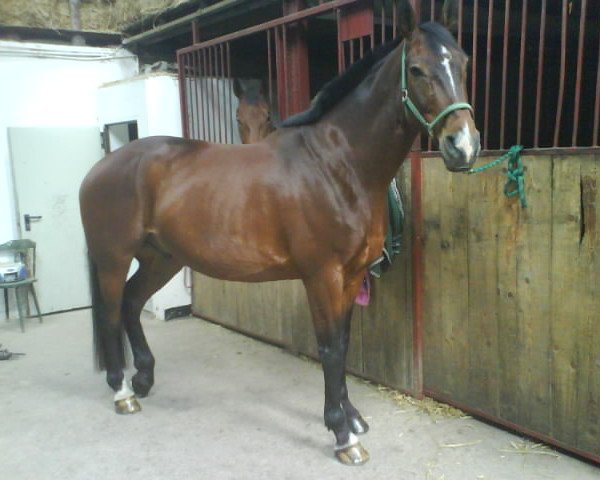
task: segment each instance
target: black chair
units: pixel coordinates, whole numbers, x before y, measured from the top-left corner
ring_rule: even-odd
[[[14,289],[16,301],[18,308],[21,330],[25,332],[24,323],[24,318],[28,315],[29,309],[29,294],[32,295],[34,303],[40,323],[42,323],[42,318],[34,286],[34,284],[37,280],[35,276],[36,252],[36,243],[28,239],[22,239],[20,240],[13,240],[0,245],[0,258],[7,257],[12,264],[14,268],[0,270],[0,288],[4,290],[4,295],[6,318],[8,322],[9,318],[8,289]],[[20,292],[24,292],[24,302],[20,297]]]

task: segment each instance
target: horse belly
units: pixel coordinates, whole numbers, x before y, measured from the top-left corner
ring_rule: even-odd
[[[217,217],[214,213],[192,218],[185,222],[175,222],[170,225],[162,225],[158,236],[160,241],[173,256],[196,271],[218,279],[255,282],[297,278],[297,274],[281,239],[275,232],[273,228],[266,225],[258,225],[254,222],[238,221],[234,218],[225,219]],[[197,209],[196,216],[200,213]]]

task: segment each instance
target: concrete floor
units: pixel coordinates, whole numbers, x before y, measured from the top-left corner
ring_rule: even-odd
[[[198,319],[188,318],[165,323],[152,319],[143,320],[148,338],[157,359],[157,382],[149,397],[143,400],[141,414],[123,417],[113,413],[112,394],[101,375],[92,369],[90,312],[81,311],[47,317],[42,325],[29,319],[25,335],[20,332],[17,321],[0,322],[0,343],[14,352],[25,352],[27,356],[0,362],[0,477],[7,480],[92,479],[330,479],[459,480],[600,479],[600,468],[546,448],[533,448],[525,455],[513,447],[524,439],[473,419],[434,418],[407,404],[399,404],[374,387],[352,378],[349,382],[351,397],[371,425],[371,431],[361,439],[372,459],[363,467],[343,467],[332,456],[333,437],[322,425],[322,377],[320,366]]]

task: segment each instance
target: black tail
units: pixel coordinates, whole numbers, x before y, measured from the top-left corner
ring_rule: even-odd
[[[92,302],[93,335],[94,343],[94,355],[96,368],[100,370],[106,370],[106,351],[103,332],[107,328],[106,319],[106,308],[102,296],[99,283],[97,267],[92,258],[88,255],[91,294]],[[125,333],[122,323],[118,344],[118,359],[121,368],[126,368],[125,339]]]

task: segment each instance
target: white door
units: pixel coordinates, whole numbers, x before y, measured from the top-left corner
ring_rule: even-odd
[[[97,128],[90,127],[80,128],[9,128],[8,132],[17,201],[17,209],[21,238],[29,238],[37,242],[37,279],[36,290],[43,314],[90,306],[90,299],[86,247],[79,212],[78,192],[82,179],[89,170],[104,154],[101,148],[100,133]],[[25,215],[31,216],[30,226],[26,228]]]

